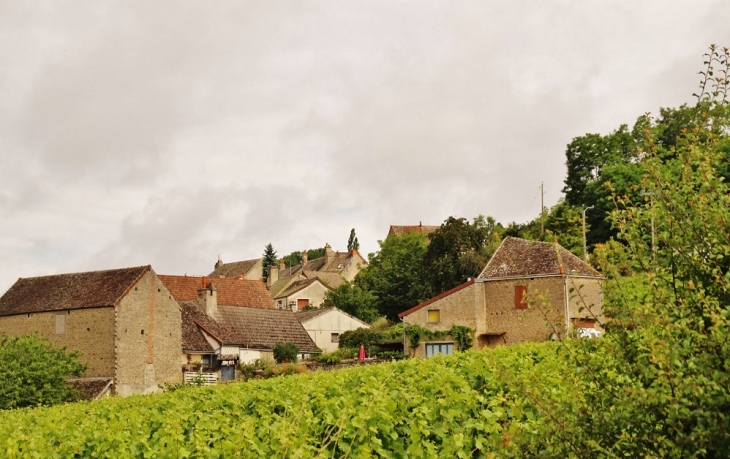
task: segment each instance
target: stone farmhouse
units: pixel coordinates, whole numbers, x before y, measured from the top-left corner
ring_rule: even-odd
[[[326,285],[317,277],[300,279],[302,277],[295,275],[283,278],[273,282],[276,277],[276,268],[271,266],[269,280],[272,281],[270,289],[270,295],[273,299],[277,309],[287,309],[295,312],[300,311],[308,306],[321,307],[324,302],[325,294],[332,289]]]
[[[278,275],[279,279],[293,276],[297,276],[303,279],[309,279],[317,277],[326,285],[332,288],[336,288],[346,282],[351,282],[363,267],[367,266],[367,261],[361,256],[357,250],[353,250],[346,252],[335,252],[329,244],[325,244],[325,256],[309,261],[306,251],[302,251],[302,263],[288,268],[280,267]]]
[[[236,379],[236,363],[251,363],[258,359],[273,359],[273,347],[278,343],[294,342],[303,356],[319,351],[308,334],[290,310],[279,310],[275,308],[263,281],[240,278],[216,278],[160,275],[160,279],[180,305],[182,312],[182,344],[177,353],[177,363],[189,371],[201,370],[212,377],[224,381]]]
[[[370,325],[334,307],[330,307],[297,312],[295,316],[307,331],[312,339],[319,348],[328,352],[332,352],[338,349],[338,345],[340,335],[345,332],[361,328],[370,328]]]
[[[504,344],[512,344],[530,341],[541,341],[564,336],[570,331],[583,328],[595,335],[603,321],[602,276],[589,265],[556,243],[537,242],[507,236],[479,276],[398,315],[408,324],[417,324],[434,331],[447,331],[454,325],[466,326],[475,330],[474,348]],[[428,357],[439,353],[448,355],[454,351],[455,342],[448,338],[443,340],[420,343],[414,355]]]
[[[95,380],[112,381],[117,394],[126,395],[159,391],[158,384],[179,382],[181,378],[179,357],[181,346],[181,314],[178,304],[150,266],[26,278],[20,278],[0,299],[0,332],[13,336],[35,333],[45,337],[55,345],[80,351],[81,361],[89,365],[85,376]]]

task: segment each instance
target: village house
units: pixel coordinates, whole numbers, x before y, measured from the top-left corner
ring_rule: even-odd
[[[479,276],[410,309],[398,315],[409,325],[416,324],[433,331],[447,331],[454,325],[467,326],[475,331],[474,347],[479,348],[486,346],[548,340],[552,338],[561,337],[572,331],[593,336],[601,332],[600,324],[603,318],[602,276],[588,264],[556,243],[538,242],[507,236]],[[427,357],[437,354],[452,354],[455,344],[452,338],[420,343],[414,354]]]
[[[279,271],[284,269],[284,260],[280,260],[279,266],[270,266],[269,273],[266,284],[269,290],[270,296],[273,300],[277,309],[287,309],[295,312],[300,311],[308,306],[315,307],[319,307],[323,304],[326,293],[332,289],[324,284],[318,276],[307,278],[300,272],[286,277],[279,277]]]
[[[302,358],[319,350],[308,334],[290,310],[276,310],[263,281],[240,278],[216,278],[160,275],[160,278],[180,305],[182,312],[182,344],[177,353],[179,357],[178,364],[188,371],[187,378],[193,377],[199,369],[209,377],[225,381],[235,379],[237,363],[251,363],[258,359],[273,359],[273,347],[279,343],[293,343],[298,347]]]
[[[79,351],[81,361],[89,366],[84,376],[89,378],[88,386],[101,385],[100,392],[110,388],[110,380],[116,393],[124,396],[136,393],[157,392],[159,384],[180,382],[179,354],[181,346],[181,314],[178,304],[150,266],[25,278],[20,278],[0,299],[0,332],[13,336],[37,333],[56,345]]]
[[[422,222],[419,222],[419,225],[391,225],[389,229],[388,233],[386,237],[403,235],[408,234],[413,232],[429,234],[440,228],[440,226],[426,225],[422,225]]]
[[[367,261],[361,256],[357,250],[353,250],[346,252],[335,252],[328,243],[325,246],[325,256],[308,261],[307,251],[302,251],[302,263],[288,268],[281,267],[278,274],[280,279],[292,276],[299,276],[303,279],[309,279],[317,277],[327,286],[334,289],[346,282],[352,282],[361,269],[367,266]]]
[[[370,328],[370,325],[334,307],[315,309],[295,313],[296,317],[309,334],[312,339],[319,348],[328,352],[332,352],[337,350],[339,346],[339,338],[342,333],[361,328]]]
[[[234,278],[242,276],[246,279],[253,280],[263,280],[263,269],[262,258],[241,261],[229,263],[223,263],[221,259],[219,258],[215,265],[215,269],[207,276],[211,278]]]

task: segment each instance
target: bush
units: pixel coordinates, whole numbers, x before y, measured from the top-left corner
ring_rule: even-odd
[[[9,409],[42,405],[50,405],[77,400],[80,394],[66,381],[70,376],[80,377],[87,367],[79,362],[79,351],[69,351],[64,347],[58,348],[42,337],[35,335],[29,335],[11,338],[1,335],[0,342],[0,409]]]
[[[277,343],[273,349],[273,354],[275,361],[279,364],[287,362],[291,362],[292,363],[297,362],[299,351],[298,347],[292,343]]]
[[[355,348],[359,349],[361,345],[368,346],[374,344],[382,339],[382,333],[376,330],[365,328],[358,329],[345,332],[339,337],[339,346],[347,348]]]

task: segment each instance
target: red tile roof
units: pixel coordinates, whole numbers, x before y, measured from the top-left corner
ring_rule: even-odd
[[[204,285],[207,289],[211,284],[217,289],[217,305],[238,306],[269,309],[276,309],[263,281],[240,278],[212,278],[192,276],[181,276],[159,275],[160,279],[178,302],[198,300],[198,292]]]
[[[131,288],[147,271],[152,270],[150,265],[138,267],[56,275],[27,278],[20,278],[0,299],[0,316],[50,311],[77,309],[111,306],[116,306]]]
[[[523,277],[547,275],[574,275],[596,277],[601,277],[601,274],[585,262],[556,243],[533,241],[511,237],[506,237],[478,277],[488,279],[511,277]]]

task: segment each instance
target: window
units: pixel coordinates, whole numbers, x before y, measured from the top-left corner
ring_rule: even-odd
[[[432,357],[439,354],[444,355],[453,355],[453,343],[426,343],[426,357]]]
[[[528,307],[527,298],[527,286],[523,285],[518,285],[514,287],[515,296],[514,297],[515,309],[524,309]]]
[[[57,335],[61,335],[65,334],[65,315],[56,315],[55,328],[55,332]]]
[[[277,300],[277,309],[284,309],[283,302],[282,300]]]
[[[337,343],[339,340],[339,333],[331,333],[331,342],[333,343]]]
[[[436,323],[440,322],[440,310],[428,310],[428,323]]]

